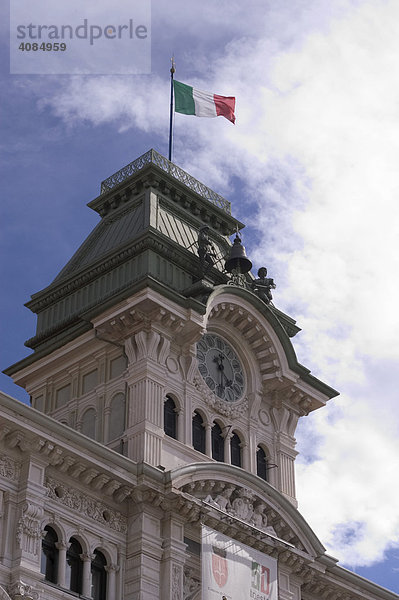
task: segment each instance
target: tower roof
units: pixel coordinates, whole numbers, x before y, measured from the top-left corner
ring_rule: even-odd
[[[207,274],[213,284],[224,283],[227,277],[222,273],[223,259],[230,246],[229,235],[245,226],[231,216],[229,202],[154,150],[149,151],[101,183],[101,194],[87,205],[101,216],[101,220],[49,286],[32,296],[26,306],[38,315],[36,335],[25,344],[36,351],[61,344],[89,328],[88,318],[98,310],[129,296],[135,290],[146,285],[161,285],[181,303],[187,303],[193,281],[200,279],[197,250],[198,231],[205,225],[210,226],[212,241],[217,252],[218,265]]]

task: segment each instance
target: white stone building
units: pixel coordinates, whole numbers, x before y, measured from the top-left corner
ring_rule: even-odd
[[[223,266],[231,248],[229,236],[244,226],[231,216],[229,203],[152,150],[103,183],[100,196],[88,205],[99,213],[102,220],[50,286],[33,296],[27,306],[37,314],[37,335],[26,343],[35,352],[5,371],[32,396],[32,408],[1,394],[0,425],[0,600],[59,600],[75,596],[97,600],[199,600],[201,596],[201,528],[202,524],[277,561],[278,594],[258,598],[289,600],[395,600],[398,596],[338,566],[298,511],[295,493],[295,431],[298,419],[325,405],[337,392],[311,375],[310,371],[298,363],[290,338],[299,331],[294,320],[277,309],[250,274],[226,273]],[[236,599],[220,587],[220,598]]]

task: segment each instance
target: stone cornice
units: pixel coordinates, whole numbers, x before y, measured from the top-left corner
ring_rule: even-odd
[[[87,466],[90,461],[100,461],[104,469],[114,473],[116,468],[130,473],[135,478],[136,474],[137,464],[100,443],[93,440],[27,405],[12,398],[0,391],[0,398],[2,410],[1,432],[6,428],[6,434],[3,439],[7,447],[19,448],[23,452],[37,452],[48,459],[48,463],[61,464],[64,460],[63,456],[75,454],[81,461],[81,455],[72,448],[76,447],[87,455]]]
[[[165,298],[174,302],[184,308],[189,308],[201,315],[205,314],[206,309],[205,305],[193,297],[187,297],[170,288],[163,283],[147,276],[131,284],[116,295],[110,295],[108,300],[99,305],[95,304],[91,309],[80,315],[80,321],[77,321],[75,328],[67,327],[60,331],[56,330],[53,333],[53,337],[41,340],[41,345],[35,347],[35,352],[31,354],[2,371],[7,375],[12,376],[54,351],[77,338],[80,335],[88,331],[93,327],[90,320],[119,302],[122,301],[147,287],[159,293]]]

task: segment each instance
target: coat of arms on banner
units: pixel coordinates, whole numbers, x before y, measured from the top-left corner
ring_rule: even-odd
[[[224,586],[227,582],[228,578],[228,565],[226,555],[226,551],[222,548],[212,545],[212,573],[215,581],[220,588]]]

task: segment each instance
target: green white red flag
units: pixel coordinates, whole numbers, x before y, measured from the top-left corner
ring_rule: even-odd
[[[175,103],[175,112],[190,115],[194,115],[200,117],[211,117],[223,116],[235,124],[235,97],[228,97],[210,93],[195,89],[190,86],[177,81],[173,80]]]

